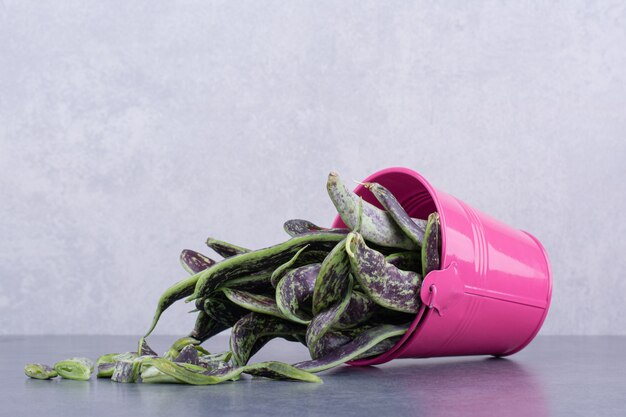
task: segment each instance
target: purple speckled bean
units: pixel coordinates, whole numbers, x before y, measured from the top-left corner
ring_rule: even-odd
[[[194,385],[211,385],[216,384],[237,378],[244,369],[241,367],[228,367],[220,369],[207,370],[201,367],[190,364],[173,362],[162,358],[154,358],[146,360],[146,363],[152,366],[164,374],[168,375],[178,381],[181,382]],[[147,380],[144,382],[151,382]]]
[[[260,294],[254,294],[249,292],[225,288],[222,291],[224,294],[230,301],[239,306],[253,312],[274,316],[282,319],[286,318],[278,307],[274,298]]]
[[[212,268],[208,269],[176,283],[167,289],[159,298],[154,316],[150,326],[144,337],[149,336],[156,326],[162,313],[175,302],[193,293],[196,285],[201,275]]]
[[[290,271],[306,265],[315,264],[322,262],[328,254],[328,251],[312,251],[314,250],[305,251],[306,247],[296,253],[293,258],[279,266],[272,272],[271,281],[271,285],[275,288],[277,287],[278,283],[286,273]]]
[[[409,249],[415,249],[416,245],[399,227],[387,211],[382,210],[367,202],[363,201],[362,212],[362,216],[359,216],[360,206],[360,197],[348,189],[335,172],[331,172],[328,178],[327,187],[328,193],[340,216],[344,223],[353,231],[359,223],[359,219],[362,218],[360,227],[360,231],[367,240],[382,246]]]
[[[247,310],[233,303],[229,300],[226,297],[222,292],[216,292],[204,300],[203,308],[207,315],[226,328],[233,326],[239,319],[249,313]]]
[[[230,258],[225,259],[206,270],[201,272],[197,277],[194,291],[192,295],[185,300],[188,302],[208,295],[216,288],[223,283],[231,279],[256,273],[263,271],[270,267],[283,263],[292,258],[294,254],[304,247],[309,246],[311,250],[320,251],[328,250],[334,247],[345,236],[331,233],[316,233],[295,237],[283,243],[266,248],[253,251]]]
[[[400,269],[404,270],[408,270],[422,273],[421,258],[421,251],[405,251],[403,252],[399,252],[388,255],[385,257],[385,261],[395,266]]]
[[[289,336],[293,334],[301,334],[305,332],[305,327],[298,324],[270,316],[253,312],[241,318],[232,328],[230,342],[230,348],[233,354],[232,358],[235,364],[243,366],[247,363],[253,352],[256,342],[261,338],[266,338],[263,340],[270,340],[268,338]]]
[[[351,233],[347,239],[346,248],[353,272],[363,291],[375,302],[385,308],[408,313],[417,313],[420,306],[420,299],[419,295],[422,279],[418,273],[411,271],[403,271],[386,262],[383,255],[367,246],[362,236],[358,233]]]
[[[315,283],[321,266],[318,262],[317,264],[311,264],[291,270],[281,279],[276,288],[276,302],[283,315],[290,320],[304,324],[308,324],[311,318],[311,313],[313,294]]]
[[[186,271],[192,275],[202,271],[210,267],[216,263],[214,260],[198,252],[188,249],[186,249],[181,252],[180,256],[180,260],[181,264]]]
[[[391,349],[401,338],[401,336],[397,336],[392,338],[386,339],[377,344],[359,356],[355,357],[355,360],[366,358],[379,355],[384,353]]]
[[[345,247],[345,238],[335,246],[329,253],[322,263],[317,277],[315,283],[313,298],[313,313],[316,315],[334,305],[338,303],[342,298],[345,289],[348,285],[348,276],[350,269],[350,263],[346,254]]]
[[[293,266],[301,254],[309,245],[303,247],[294,254],[293,257],[286,262],[282,264],[274,270],[271,276],[271,284],[275,289],[278,283],[282,278]]]
[[[362,332],[350,342],[340,346],[322,357],[315,359],[294,364],[295,367],[311,372],[320,372],[337,366],[353,359],[366,352],[384,340],[389,338],[403,335],[409,327],[409,324],[397,326],[391,325],[384,325],[373,327]]]
[[[217,253],[224,258],[229,258],[241,254],[249,252],[251,250],[224,241],[209,237],[206,241],[206,245]]]
[[[424,220],[411,218],[391,192],[383,186],[377,183],[365,183],[364,186],[369,189],[391,217],[397,224],[415,244],[415,249],[421,246],[423,240],[426,227],[426,221]]]
[[[58,376],[57,371],[48,365],[42,364],[27,364],[24,369],[25,375],[29,377],[34,379],[45,380],[54,378]]]
[[[158,355],[147,343],[147,342],[144,337],[141,337],[138,343],[138,348],[137,352],[138,356],[158,356]]]
[[[208,340],[211,337],[219,333],[228,327],[214,319],[210,316],[203,310],[198,313],[193,330],[189,334],[189,336],[198,340],[201,342]]]
[[[178,355],[173,360],[174,362],[183,363],[188,363],[196,365],[200,365],[198,351],[193,344],[189,344],[181,349]]]
[[[199,365],[205,368],[212,370],[222,369],[229,366],[229,362],[233,352],[227,351],[218,354],[200,355],[198,359]]]
[[[298,219],[293,219],[285,222],[283,227],[286,233],[292,237],[293,237],[309,233],[317,233],[321,232],[330,233],[346,234],[350,231],[348,229],[336,228],[325,228],[318,226],[311,222],[306,220]]]
[[[335,299],[335,304],[329,306],[324,310],[315,315],[307,327],[306,336],[306,343],[313,358],[316,351],[316,345],[322,336],[326,333],[337,323],[349,304],[351,298],[353,281],[351,275],[348,275],[344,282],[347,283],[338,289],[339,293],[334,295]]]
[[[347,335],[340,332],[327,332],[322,336],[312,348],[311,356],[313,359],[318,358],[325,356],[334,350],[343,345],[351,341],[353,338]]]
[[[438,213],[434,212],[429,215],[427,227],[421,254],[422,260],[423,275],[424,277],[433,270],[440,269],[440,247],[441,243],[440,238],[440,222]]]
[[[271,281],[272,271],[263,271],[258,273],[246,276],[244,276],[232,279],[220,284],[217,289],[227,288],[248,291],[263,292],[271,289]]]
[[[376,303],[360,292],[356,291],[352,291],[349,302],[344,312],[340,316],[337,322],[333,326],[334,329],[340,330],[352,328],[356,327],[368,321],[380,308]]]
[[[139,377],[141,365],[143,358],[137,358],[133,359],[125,359],[117,361],[115,365],[111,379],[112,381],[120,383],[132,383],[136,382]]]
[[[285,363],[272,361],[270,362],[263,362],[245,366],[243,369],[243,373],[259,377],[263,377],[272,379],[311,382],[321,382],[320,378],[310,373],[294,367]]]

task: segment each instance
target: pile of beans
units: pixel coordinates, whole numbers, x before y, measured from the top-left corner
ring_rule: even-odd
[[[431,271],[440,268],[440,226],[437,212],[430,214],[427,219],[412,219],[389,190],[377,183],[362,184],[376,197],[383,210],[364,201],[347,188],[336,173],[330,172],[327,184],[328,194],[347,228],[323,228],[305,220],[288,220],[283,227],[291,239],[267,248],[252,250],[212,238],[206,244],[224,259],[217,262],[195,251],[185,250],[180,255],[181,265],[191,276],[171,286],[160,298],[152,324],[135,352],[102,355],[95,364],[96,376],[119,382],[165,382],[204,385],[239,379],[241,373],[270,378],[317,382],[321,380],[314,374],[353,360],[376,356],[389,350],[403,336],[421,306],[420,293],[422,278]],[[176,341],[161,357],[149,347],[145,339],[154,329],[162,313],[176,301],[182,299],[195,303],[198,318],[190,334]],[[250,358],[272,339],[278,337],[304,344],[308,349],[312,359],[291,365],[279,362],[249,363]],[[41,364],[28,364],[24,372],[32,378],[45,379],[56,377],[85,380],[94,372],[94,364],[87,358],[74,358],[59,362],[52,367]],[[211,355],[200,344],[231,327],[230,351]]]

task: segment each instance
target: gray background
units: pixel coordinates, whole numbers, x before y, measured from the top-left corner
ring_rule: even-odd
[[[554,272],[553,304],[542,334],[626,334],[625,226],[626,92],[626,14],[624,1],[486,2],[204,2],[52,2],[0,0],[0,334],[68,333],[137,334],[145,330],[160,292],[185,275],[177,260],[181,248],[202,249],[209,235],[255,248],[283,241],[282,221],[299,216],[326,225],[335,213],[325,194],[325,175],[334,168],[347,179],[360,179],[382,167],[402,165],[418,170],[436,186],[514,226],[530,231],[547,246]],[[193,325],[188,305],[176,305],[163,316],[156,333],[183,334]]]

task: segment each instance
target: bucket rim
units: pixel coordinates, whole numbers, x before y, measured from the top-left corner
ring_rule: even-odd
[[[440,220],[441,240],[441,265],[446,265],[447,259],[446,260],[445,215],[440,208],[440,203],[438,198],[436,189],[419,173],[409,168],[399,166],[386,168],[375,172],[371,174],[362,181],[362,183],[370,182],[374,182],[381,177],[391,174],[395,175],[400,174],[407,175],[420,183],[428,193],[434,204]],[[412,337],[418,329],[418,325],[426,315],[426,307],[423,303],[411,324],[400,340],[389,350],[379,355],[368,358],[350,361],[346,363],[355,366],[365,366],[381,364],[388,362],[400,356],[407,343]],[[360,195],[364,192],[370,192],[360,182],[354,190],[357,195]],[[341,220],[338,214],[333,222],[334,227]]]

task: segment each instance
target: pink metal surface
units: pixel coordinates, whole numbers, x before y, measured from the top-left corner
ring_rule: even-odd
[[[552,281],[549,263],[545,250],[538,240],[526,232],[512,228],[473,208],[447,193],[434,189],[418,172],[405,168],[388,168],[372,174],[363,182],[377,182],[390,189],[411,217],[424,219],[435,210],[440,214],[442,237],[442,270],[430,272],[424,279],[420,295],[423,305],[405,336],[389,351],[376,357],[351,362],[352,365],[371,365],[383,363],[396,358],[418,358],[463,355],[485,355],[506,356],[521,350],[532,340],[539,330],[548,312],[551,297]],[[373,195],[360,184],[354,191],[365,200],[380,207]],[[332,227],[345,227],[338,215]]]

